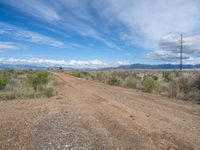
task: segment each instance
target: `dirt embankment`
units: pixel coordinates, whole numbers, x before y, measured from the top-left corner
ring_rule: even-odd
[[[59,80],[58,90],[60,95],[54,98],[46,99],[18,100],[10,101],[4,101],[0,102],[0,149],[88,149],[175,149],[200,149],[200,106],[180,101],[174,101],[129,89],[110,86],[104,84],[86,80],[59,73],[54,73],[55,77]]]

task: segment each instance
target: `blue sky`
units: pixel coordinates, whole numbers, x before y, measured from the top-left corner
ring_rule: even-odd
[[[184,38],[184,63],[200,63],[200,1],[198,0],[113,0],[21,0],[0,0],[0,63],[19,64],[28,64],[50,66],[85,67],[103,67],[134,63],[148,63],[152,64],[165,63],[177,63],[179,56],[179,42],[181,32]]]

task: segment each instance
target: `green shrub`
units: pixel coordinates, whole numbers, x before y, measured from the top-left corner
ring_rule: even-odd
[[[76,77],[80,78],[81,76],[81,75],[80,71],[76,70],[69,73]]]
[[[107,83],[110,85],[116,85],[114,86],[120,85],[120,81],[116,76],[112,76],[108,79]]]
[[[179,87],[178,91],[181,92],[185,93],[189,92],[189,87],[190,89],[188,82],[188,78],[184,77],[180,76],[182,77],[179,77],[177,82],[179,82],[177,84],[179,85],[178,89]]]
[[[170,80],[170,72],[168,71],[163,71],[162,74],[162,76],[166,82],[169,82]]]
[[[50,75],[48,71],[43,70],[39,71],[27,70],[15,70],[12,69],[8,70],[4,70],[0,71],[0,89],[5,89],[0,91],[0,100],[23,99],[21,98],[32,98],[45,97],[50,97],[57,93],[55,93],[53,88],[56,84],[56,79],[51,76]]]
[[[95,74],[91,74],[90,77],[92,80],[96,80],[96,75]]]
[[[135,88],[133,89],[137,88],[137,80],[134,78],[130,76],[129,77],[125,79],[125,86],[129,88]]]
[[[101,82],[106,83],[107,83],[107,80],[109,80],[109,75],[106,74],[108,73],[101,71],[99,72],[97,72],[96,79]]]
[[[27,80],[33,87],[35,91],[36,91],[39,85],[44,85],[48,83],[49,79],[49,72],[47,71],[40,71],[38,72],[32,73],[27,76]]]
[[[153,91],[156,87],[156,81],[154,79],[150,78],[145,78],[144,81],[143,85],[144,91],[149,92],[149,93]]]
[[[9,100],[16,99],[16,97],[15,93],[0,93],[0,99],[3,100]]]
[[[200,75],[197,79],[196,83],[196,87],[200,90]]]
[[[45,88],[44,91],[44,95],[48,97],[50,97],[54,96],[54,89],[52,88]]]
[[[7,83],[8,79],[5,75],[1,75],[0,78],[0,90],[4,89]]]

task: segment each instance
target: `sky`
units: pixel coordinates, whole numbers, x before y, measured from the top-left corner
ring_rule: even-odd
[[[183,63],[188,64],[195,64],[200,63],[200,0],[55,0],[0,0],[0,64],[20,64],[46,66],[58,66],[80,68],[90,67],[97,68],[123,65],[135,63],[150,64],[154,64],[179,63],[180,35],[183,34]]]

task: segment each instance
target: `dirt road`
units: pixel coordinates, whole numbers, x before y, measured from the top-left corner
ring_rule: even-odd
[[[133,90],[110,86],[100,83],[86,80],[59,73],[54,73],[55,77],[59,79],[58,89],[59,93],[58,96],[48,99],[17,100],[0,102],[0,150],[9,149],[22,149],[26,150],[37,149],[66,149],[81,150],[85,149],[96,150],[113,150],[152,149],[175,149],[186,150],[193,149],[197,150],[200,149],[200,106],[182,101],[176,101],[147,94]]]

